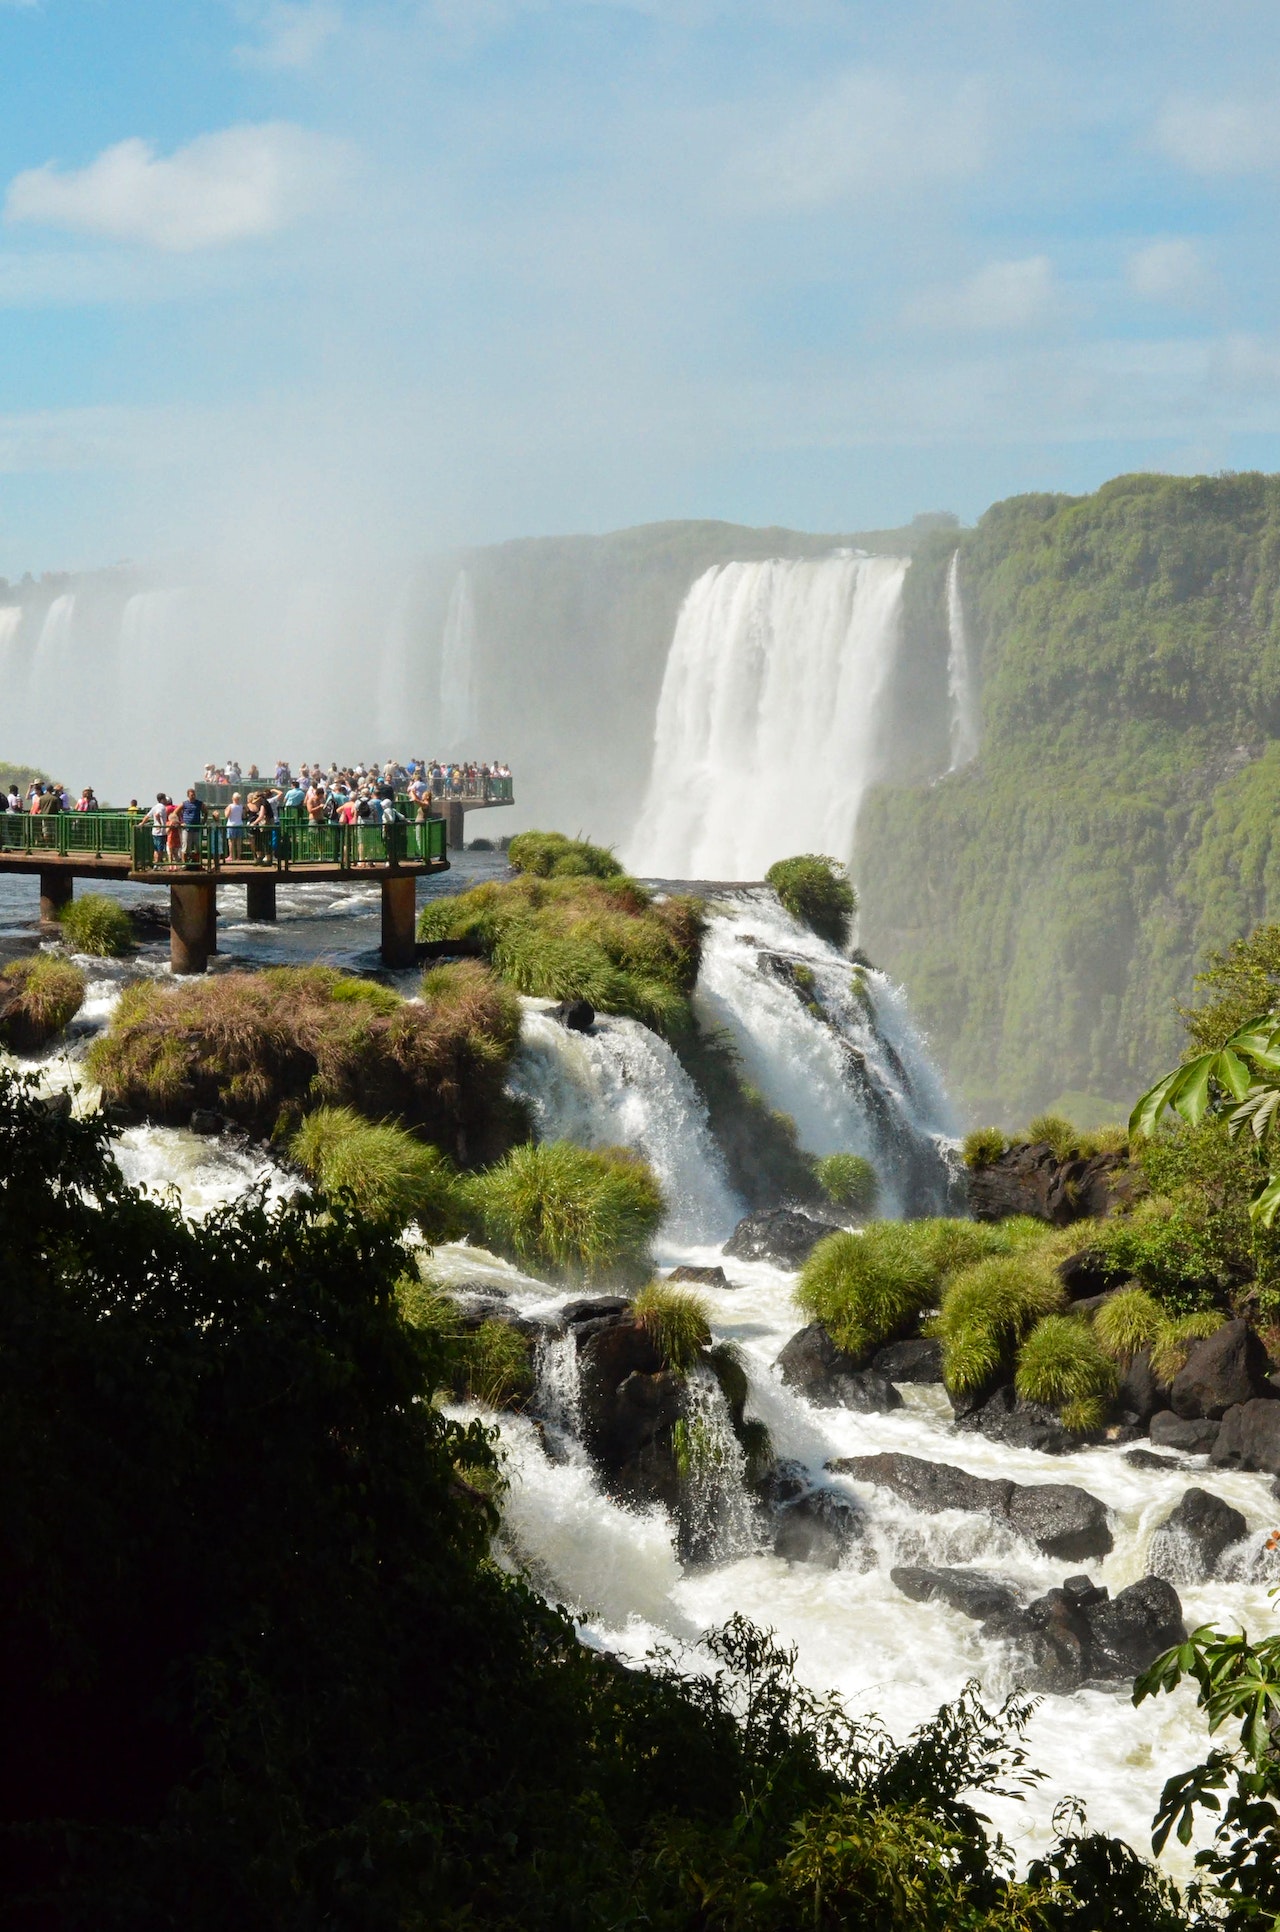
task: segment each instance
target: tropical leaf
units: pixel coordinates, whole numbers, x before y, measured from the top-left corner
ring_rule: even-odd
[[[1280,1017],[1260,1014],[1244,1024],[1220,1049],[1193,1058],[1162,1078],[1138,1100],[1129,1120],[1130,1135],[1150,1136],[1168,1106],[1192,1126],[1197,1126],[1215,1103],[1220,1089],[1239,1105],[1245,1102],[1252,1088],[1269,1084],[1258,1080],[1249,1063],[1262,1070],[1280,1073]]]
[[[1244,1099],[1228,1116],[1228,1128],[1233,1138],[1247,1125],[1256,1141],[1261,1142],[1271,1133],[1275,1125],[1277,1110],[1280,1105],[1280,1083],[1255,1083],[1250,1088]]]
[[[1250,1219],[1257,1225],[1266,1228],[1271,1228],[1280,1209],[1280,1176],[1271,1175],[1251,1202],[1249,1208]]]

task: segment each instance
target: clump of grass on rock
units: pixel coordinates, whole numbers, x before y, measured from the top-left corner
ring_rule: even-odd
[[[645,887],[624,876],[524,876],[508,882],[487,882],[458,897],[437,899],[424,908],[417,927],[420,941],[467,940],[479,943],[495,973],[519,993],[558,1000],[585,999],[599,1011],[632,1017],[671,1037],[691,1031],[689,999],[697,978],[704,921],[700,906],[692,899],[674,897],[657,901]]]
[[[349,1108],[321,1108],[307,1116],[290,1143],[290,1153],[323,1192],[333,1197],[345,1197],[360,1214],[403,1227],[415,1221],[426,1239],[448,1239],[467,1231],[467,1214],[455,1171],[437,1149],[418,1140],[397,1125],[371,1123]]]
[[[505,1072],[519,1035],[519,1003],[479,961],[438,967],[424,978],[422,1003],[404,1001],[389,988],[320,965],[196,979],[175,984],[152,981],[125,989],[108,1031],[91,1050],[89,1066],[108,1102],[147,1117],[180,1123],[197,1107],[222,1112],[256,1132],[293,1131],[305,1113],[321,1106],[348,1106],[370,1119],[400,1121],[466,1163],[501,1153],[514,1137],[517,1117],[504,1092]]]
[[[980,1127],[967,1134],[963,1142],[962,1155],[966,1168],[977,1169],[991,1165],[1007,1151],[1010,1143],[1003,1130],[995,1127]]]
[[[104,957],[120,957],[131,951],[134,945],[133,927],[125,908],[103,894],[87,893],[65,905],[59,915],[59,921],[66,944],[76,953]]]
[[[625,870],[610,850],[583,840],[573,840],[560,833],[531,830],[513,837],[507,855],[510,866],[515,871],[545,878],[581,877],[586,876],[608,879],[622,876]]]
[[[844,866],[834,859],[822,855],[804,854],[775,862],[765,874],[766,882],[773,889],[786,911],[821,937],[839,948],[847,944],[857,903],[856,895]]]
[[[12,962],[0,975],[0,1041],[18,1053],[36,1052],[63,1031],[82,1006],[86,989],[85,974],[71,962],[52,954],[43,953]]]
[[[823,1192],[831,1203],[858,1215],[869,1215],[874,1209],[879,1189],[878,1179],[874,1167],[866,1158],[850,1153],[835,1153],[822,1158],[816,1164],[816,1177]]]
[[[959,1270],[948,1284],[934,1330],[941,1343],[945,1385],[954,1394],[975,1394],[1012,1369],[1019,1346],[1040,1317],[1058,1312],[1067,1297],[1049,1253],[1030,1247],[1019,1253],[994,1254]]]
[[[633,1302],[632,1313],[644,1327],[669,1368],[684,1374],[711,1344],[710,1316],[706,1302],[696,1294],[654,1281],[642,1289]],[[724,1358],[726,1376],[732,1367],[732,1358],[726,1354]]]
[[[1065,1427],[1081,1434],[1101,1428],[1119,1383],[1115,1364],[1085,1320],[1062,1312],[1041,1317],[1022,1344],[1015,1379],[1016,1392],[1021,1399],[1056,1408]]]
[[[642,1280],[649,1271],[649,1246],[665,1211],[661,1190],[649,1167],[626,1149],[586,1150],[561,1140],[515,1146],[504,1160],[473,1178],[468,1192],[488,1245],[534,1271],[545,1271],[568,1280]]]

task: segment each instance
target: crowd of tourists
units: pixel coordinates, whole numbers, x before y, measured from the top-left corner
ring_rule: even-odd
[[[412,795],[423,788],[435,799],[454,797],[486,798],[497,795],[496,787],[511,780],[511,768],[504,763],[412,758],[404,763],[394,760],[342,766],[334,762],[327,769],[320,761],[302,762],[295,777],[287,760],[278,761],[270,780],[252,763],[245,772],[237,760],[206,764],[203,775],[204,784],[234,787],[241,785],[270,786],[281,795],[293,789],[319,790],[329,794],[375,793],[382,784],[390,784],[395,792]]]

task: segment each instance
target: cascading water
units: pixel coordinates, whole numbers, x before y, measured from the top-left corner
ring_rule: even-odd
[[[950,771],[956,771],[971,763],[978,753],[980,741],[980,724],[958,572],[959,550],[951,555],[946,581],[946,599],[948,630],[948,689],[950,709]]]
[[[786,850],[850,854],[860,801],[876,770],[878,704],[899,638],[905,561],[890,558],[838,555],[819,560],[733,563],[710,569],[695,582],[680,609],[657,710],[653,760],[646,798],[625,852],[633,871],[673,878],[753,879]]]
[[[446,753],[465,753],[475,720],[474,664],[476,633],[474,598],[469,573],[462,568],[454,581],[445,621],[440,660],[439,708],[440,729]]]
[[[956,1129],[941,1084],[897,990],[882,973],[857,965],[788,915],[768,889],[754,889],[718,901],[709,919],[695,1004],[704,1024],[728,1029],[750,1079],[773,1105],[794,1117],[803,1146],[813,1154],[853,1151],[871,1160],[882,1180],[881,1213],[945,1212],[951,1176],[950,1140]]]
[[[663,1238],[684,1243],[724,1240],[743,1211],[725,1179],[722,1161],[710,1134],[705,1107],[675,1054],[657,1035],[633,1020],[599,1015],[590,1034],[571,1031],[550,1017],[545,1007],[529,1000],[525,1005],[520,1052],[512,1072],[511,1089],[528,1103],[540,1139],[568,1139],[586,1147],[626,1146],[645,1156],[661,1183],[668,1206]]]

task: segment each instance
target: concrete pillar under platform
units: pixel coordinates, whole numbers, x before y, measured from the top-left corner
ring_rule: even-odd
[[[210,954],[216,954],[218,949],[217,944],[217,918],[216,885],[211,885],[208,895],[207,912],[207,949]]]
[[[465,807],[460,800],[449,800],[447,807],[447,838],[449,850],[463,850],[465,845]]]
[[[74,890],[74,875],[68,870],[50,869],[40,871],[40,921],[43,926],[56,924],[61,911],[72,902]]]
[[[176,975],[202,974],[206,969],[211,947],[210,936],[215,917],[215,887],[212,880],[174,881],[170,886],[171,914],[171,971]]]
[[[414,876],[393,876],[383,877],[381,888],[381,954],[384,967],[395,968],[413,966],[416,955],[416,880]]]
[[[273,923],[277,918],[276,881],[274,877],[251,879],[246,882],[247,902],[246,911],[249,922]]]

